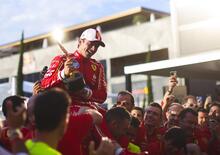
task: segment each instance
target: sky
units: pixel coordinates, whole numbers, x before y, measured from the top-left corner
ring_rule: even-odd
[[[128,10],[129,9],[142,6],[143,7],[166,12],[169,12],[169,0],[0,0],[0,45],[2,45],[16,41],[20,39],[22,30],[24,30],[25,36],[26,38],[50,32],[55,28],[58,27],[62,28],[77,24],[83,23],[89,21],[103,17],[115,14],[119,12]]]

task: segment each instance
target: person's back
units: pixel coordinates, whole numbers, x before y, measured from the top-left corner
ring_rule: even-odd
[[[36,129],[36,137],[32,140],[27,140],[25,143],[30,155],[40,155],[44,154],[51,155],[62,155],[56,149],[58,142],[62,137],[66,129],[66,128],[68,121],[68,114],[67,116],[68,107],[71,102],[71,100],[68,94],[64,91],[60,89],[56,88],[48,91],[46,91],[42,93],[37,96],[36,97],[34,101],[34,114]]]

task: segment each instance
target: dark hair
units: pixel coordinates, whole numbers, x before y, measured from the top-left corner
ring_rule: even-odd
[[[135,106],[136,107],[133,107],[131,111],[134,110],[136,110],[141,111],[141,112],[144,117],[144,112],[143,108]]]
[[[199,112],[208,113],[208,110],[201,107],[197,110],[197,114]]]
[[[117,96],[123,95],[121,96],[128,95],[131,97],[131,101],[134,106],[134,98],[131,92],[127,91],[120,91]]]
[[[121,107],[116,107],[114,108],[113,108],[107,111],[105,119],[106,119],[107,124],[113,121],[122,121],[126,119],[129,119],[130,121],[131,117],[129,113],[125,108]]]
[[[168,129],[165,134],[164,136],[165,140],[170,140],[173,146],[174,146],[179,149],[184,148],[185,150],[186,144],[186,136],[184,130],[179,127],[173,127],[169,129]]]
[[[197,112],[194,110],[190,108],[186,108],[182,110],[179,115],[179,119],[182,120],[184,119],[187,113],[190,113],[195,116],[198,116]]]
[[[159,103],[153,102],[148,105],[149,106],[150,106],[158,108],[160,111],[160,116],[162,119],[162,108]]]
[[[131,119],[130,126],[135,127],[133,128],[138,128],[140,124],[140,122],[137,118],[132,116]]]
[[[57,128],[59,124],[66,115],[68,107],[71,102],[71,100],[69,96],[64,90],[57,88],[53,88],[38,95],[34,101],[35,102],[34,107],[34,113],[36,128],[37,129],[40,131],[51,131]]]
[[[13,110],[16,111],[16,107],[18,107],[22,105],[23,103],[24,105],[25,98],[21,97],[22,96],[12,95],[14,96],[10,96],[4,99],[2,104],[2,108],[3,114],[6,118],[7,116],[7,111],[6,104],[8,100],[9,102],[9,99],[12,103]]]

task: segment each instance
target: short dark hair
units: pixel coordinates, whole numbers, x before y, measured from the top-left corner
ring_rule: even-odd
[[[34,113],[36,128],[37,129],[40,131],[52,131],[57,128],[59,124],[66,115],[68,108],[68,107],[71,102],[70,96],[63,90],[59,88],[55,88],[48,90],[38,95],[34,101],[35,102],[34,107]]]
[[[177,148],[179,149],[184,148],[185,150],[186,144],[186,136],[184,130],[179,127],[173,127],[169,129],[168,129],[165,134],[164,137],[165,140],[170,140],[172,144],[173,145]]]
[[[197,110],[197,114],[199,112],[208,113],[208,110],[201,107]]]
[[[136,110],[141,111],[141,112],[144,117],[144,112],[143,108],[135,106],[136,107],[133,107],[131,111],[134,110]]]
[[[126,91],[120,91],[117,96],[123,95],[121,96],[128,95],[131,97],[131,101],[134,106],[134,98],[131,92],[124,90]]]
[[[125,108],[121,107],[115,107],[107,111],[105,119],[107,123],[107,124],[113,121],[122,121],[126,119],[130,120],[131,118],[130,114],[129,113]]]
[[[16,107],[18,107],[22,105],[23,103],[24,105],[25,98],[20,96],[14,95],[12,96],[10,96],[4,99],[2,105],[2,111],[4,116],[7,117],[7,110],[6,105],[7,101],[11,100],[10,101],[12,102],[12,106],[14,111],[16,110]]]
[[[182,120],[184,119],[187,113],[191,113],[193,115],[197,117],[198,115],[196,111],[190,108],[186,108],[182,110],[179,115],[179,119]]]

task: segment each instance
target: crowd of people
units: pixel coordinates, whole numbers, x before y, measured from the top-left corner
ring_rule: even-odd
[[[105,47],[105,45],[98,30],[90,28],[84,31],[79,38],[77,49],[74,53],[66,53],[58,56],[53,59],[43,78],[36,82],[33,88],[33,94],[27,102],[27,107],[25,107],[25,99],[20,96],[10,96],[5,99],[2,104],[2,110],[5,118],[0,129],[0,155],[20,154],[25,155],[113,155],[220,155],[220,103],[216,101],[211,101],[210,95],[204,103],[198,103],[195,96],[189,95],[185,97],[181,103],[176,98],[173,93],[178,82],[176,75],[171,75],[168,84],[168,89],[160,103],[153,102],[144,109],[135,105],[135,101],[131,92],[124,90],[118,92],[117,101],[111,109],[103,109],[100,105],[106,100],[107,94],[107,90],[103,65],[97,61],[91,58],[97,51],[100,46]]]

